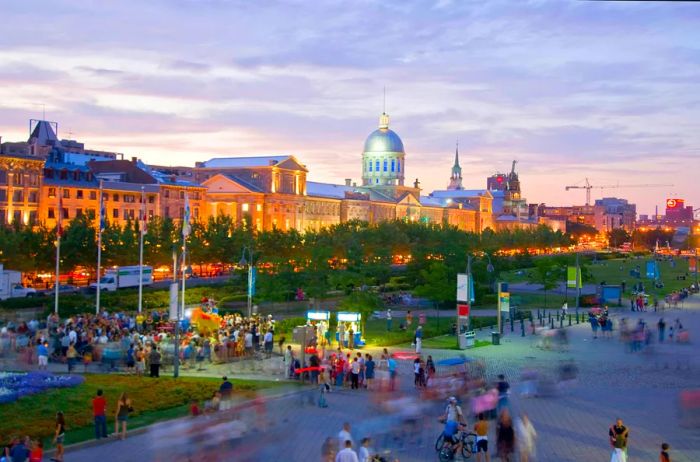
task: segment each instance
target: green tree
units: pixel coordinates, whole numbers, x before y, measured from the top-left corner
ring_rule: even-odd
[[[439,305],[443,306],[456,300],[456,275],[451,273],[446,264],[442,262],[432,262],[427,270],[421,270],[421,277],[422,283],[414,288],[414,294],[428,299]]]
[[[615,228],[607,233],[609,244],[610,247],[617,248],[621,247],[625,242],[631,242],[631,236],[625,229],[621,228]]]
[[[529,274],[529,284],[540,284],[544,292],[544,307],[547,308],[547,292],[557,286],[561,278],[561,268],[554,263],[552,259],[548,258],[535,260],[535,267]]]

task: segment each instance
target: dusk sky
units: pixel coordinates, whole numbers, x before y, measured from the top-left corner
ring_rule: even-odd
[[[367,135],[376,128],[382,108],[382,88],[387,87],[387,111],[406,148],[406,183],[418,178],[426,191],[446,188],[454,154],[455,140],[459,138],[464,184],[468,189],[485,188],[487,175],[508,169],[515,158],[527,201],[559,205],[584,203],[584,190],[563,191],[566,184],[581,184],[587,176],[594,185],[673,183],[673,187],[593,190],[593,198],[618,195],[638,204],[639,213],[650,213],[668,197],[680,197],[700,208],[700,3],[666,2],[596,2],[564,0],[411,1],[407,0],[235,1],[220,0],[106,1],[0,0],[0,131],[3,141],[27,140],[29,118],[41,118],[43,103],[47,119],[59,122],[59,137],[66,138],[70,132],[89,148],[115,151],[161,165],[188,165],[217,156],[293,154],[306,164],[314,181],[341,182],[345,177],[360,182],[362,146]]]

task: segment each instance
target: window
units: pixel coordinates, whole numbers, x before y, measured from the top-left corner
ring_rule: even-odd
[[[95,191],[90,191],[89,194],[89,199],[92,200],[97,200],[97,192]]]
[[[124,220],[128,220],[129,216],[129,211],[126,209],[124,209],[123,212],[123,218]]]
[[[69,212],[68,208],[63,208],[62,211],[62,218],[65,219],[69,219]]]
[[[55,219],[55,212],[54,208],[48,208],[47,218],[48,217],[50,219]]]
[[[368,171],[371,172],[373,171],[372,167],[372,163],[370,160],[368,163]]]
[[[67,179],[68,173],[66,169],[60,171],[60,179],[65,180]]]
[[[183,218],[184,216],[184,207],[180,207],[179,212],[178,218],[179,216],[179,218]]]
[[[257,212],[261,212],[262,210],[262,204],[256,204],[256,210]]]
[[[113,201],[115,202],[119,202],[119,195],[115,193],[113,195]]]
[[[37,221],[37,212],[35,211],[30,211],[29,214],[28,224],[30,225],[34,225]]]
[[[249,210],[249,204],[247,203],[242,204],[242,208],[241,206],[243,212],[248,212]]]
[[[81,217],[83,214],[83,210],[81,208],[77,208],[76,211],[76,218],[79,217]]]
[[[76,198],[79,199],[83,199],[84,195],[83,190],[77,190],[76,193]]]
[[[38,201],[38,192],[36,191],[30,191],[28,195],[28,202],[33,203],[37,203]]]
[[[49,179],[53,179],[54,177],[54,170],[49,168],[44,170],[44,177]],[[0,177],[2,176],[2,172],[0,170]],[[1,184],[1,180],[0,182]]]
[[[155,196],[153,195],[149,195],[148,198],[148,203],[151,204],[155,203]]]
[[[185,193],[184,191],[180,191],[179,195],[180,199],[184,199],[185,197]]]
[[[20,223],[22,219],[22,214],[21,210],[15,210],[13,213],[13,222],[18,223]]]
[[[7,173],[5,170],[1,170],[0,168],[0,184],[6,184],[7,182]]]
[[[56,196],[56,188],[55,188],[51,187],[53,188],[48,188],[48,197],[51,198],[55,198]]]
[[[63,189],[62,191],[62,195],[64,199],[69,199],[70,197],[70,190],[68,189]]]
[[[38,186],[39,182],[39,178],[38,174],[34,173],[30,173],[29,176],[29,185],[32,186]]]
[[[5,202],[7,198],[7,191],[4,189],[0,189],[0,201]]]
[[[395,170],[395,164],[396,160],[394,159],[392,159],[391,162],[391,172],[394,172]]]
[[[149,210],[148,213],[149,220],[154,218],[154,212],[153,210]]]
[[[164,196],[165,198],[169,198],[170,196],[169,192],[170,192],[169,190],[165,189],[164,192]]]
[[[169,218],[170,216],[170,208],[166,206],[164,210],[164,215]],[[167,191],[166,192],[167,194]]]
[[[401,162],[399,159],[397,162],[397,172],[400,172],[401,170]]]
[[[23,202],[24,198],[23,191],[21,190],[14,190],[13,193],[13,202]]]
[[[136,199],[134,195],[126,195],[126,193],[123,197],[123,201],[126,203],[135,203],[136,201]]]
[[[380,170],[380,161],[378,160],[376,160],[375,165],[375,169],[378,173]]]
[[[105,193],[103,193],[102,197],[104,202],[107,202],[109,199],[109,194]]]
[[[16,185],[23,185],[24,181],[23,183],[24,176],[20,173],[14,173],[13,176],[13,184]]]
[[[199,209],[200,208],[196,207],[194,209],[194,217],[196,220],[199,216]]]
[[[119,217],[119,209],[113,209],[113,211],[112,215],[114,219],[118,219]]]
[[[75,181],[79,181],[80,179],[80,171],[77,171],[77,170],[73,172],[73,180]]]
[[[128,210],[128,215],[129,219],[133,220],[135,216],[135,211],[133,209],[129,209],[131,210]]]
[[[383,165],[383,171],[386,172],[388,167],[388,161],[385,159],[384,158]]]

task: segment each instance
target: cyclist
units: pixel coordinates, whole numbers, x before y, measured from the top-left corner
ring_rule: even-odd
[[[457,404],[457,400],[454,396],[449,398],[447,406],[443,415],[441,419],[447,422],[453,421],[466,426],[466,422],[461,407]]]
[[[452,454],[460,454],[463,445],[462,440],[460,433],[463,427],[457,421],[453,420],[447,420],[443,429],[444,443],[442,444],[449,444],[452,450]]]

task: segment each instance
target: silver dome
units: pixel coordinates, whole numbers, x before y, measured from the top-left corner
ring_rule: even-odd
[[[387,128],[379,128],[369,135],[364,145],[364,152],[404,152],[404,147],[401,139],[395,132]]]

